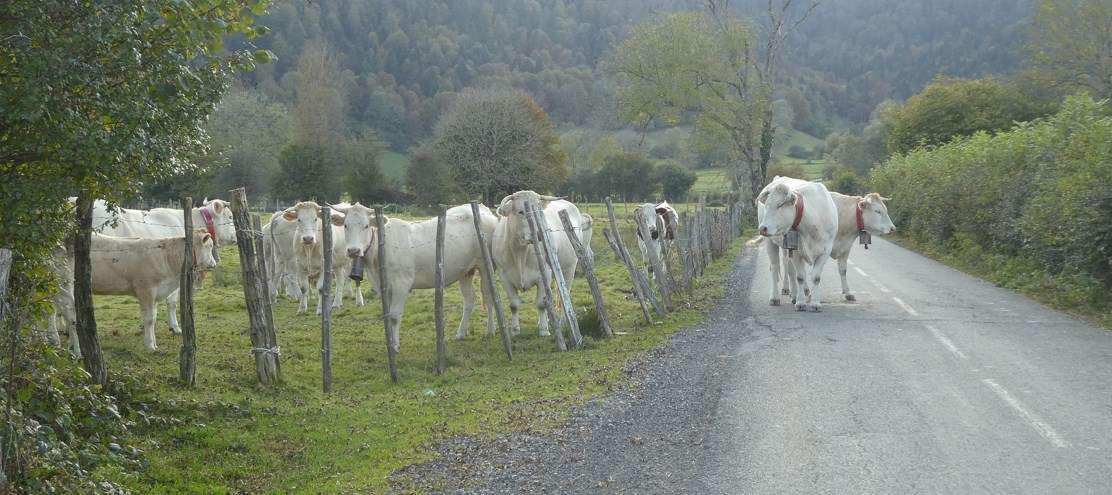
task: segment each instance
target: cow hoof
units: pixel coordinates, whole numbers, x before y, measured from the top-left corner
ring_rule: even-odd
[[[844,296],[846,301],[852,301],[850,302],[856,301],[856,297],[852,294],[845,294]]]
[[[172,327],[169,328],[169,329],[172,335],[181,335],[181,331],[180,329],[176,329]]]
[[[810,309],[814,312],[820,312],[823,310],[822,309],[821,305],[815,304],[813,306],[812,304]]]
[[[802,303],[795,304],[797,312],[798,311],[806,311],[807,309],[807,305]]]
[[[771,300],[770,298],[770,305],[773,306],[780,306],[781,302],[780,303],[780,299],[776,298],[772,298]]]
[[[790,295],[790,291],[788,288],[784,288],[781,290],[781,294],[784,295]]]

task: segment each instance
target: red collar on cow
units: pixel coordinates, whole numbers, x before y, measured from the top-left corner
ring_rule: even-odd
[[[213,240],[214,246],[215,248],[218,244],[217,235],[216,235],[213,215],[211,211],[206,207],[202,207],[200,210],[201,215],[205,223],[206,228]]]
[[[795,200],[795,215],[791,230],[798,230],[799,225],[803,217],[804,207],[803,197],[798,192],[794,192]]]
[[[865,227],[863,217],[863,210],[859,201],[856,206],[856,223],[858,231],[864,231]]]

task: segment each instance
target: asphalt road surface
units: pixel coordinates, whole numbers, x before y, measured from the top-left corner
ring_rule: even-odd
[[[1112,493],[1112,334],[881,240],[868,251],[855,247],[848,272],[857,302],[842,301],[835,264],[828,262],[823,278],[823,313],[797,312],[790,305],[768,306],[768,262],[762,248],[742,253],[729,280],[729,296],[701,327],[684,331],[634,370],[631,388],[582,408],[567,428],[553,436],[516,435],[492,441],[444,446],[445,461],[430,469],[449,479],[440,489],[463,493],[1037,493]]]

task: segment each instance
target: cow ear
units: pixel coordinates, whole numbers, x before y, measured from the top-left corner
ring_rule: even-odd
[[[226,207],[226,203],[222,200],[216,199],[212,201],[212,204],[214,213],[218,215],[222,214]]]
[[[342,213],[338,211],[333,211],[331,215],[331,223],[336,226],[340,227],[344,226],[346,216]]]
[[[282,215],[285,220],[290,221],[295,221],[297,218],[297,214],[296,209],[290,208],[285,210],[284,210]]]
[[[885,197],[879,197],[880,200],[884,202],[892,201],[891,200],[891,198]]]

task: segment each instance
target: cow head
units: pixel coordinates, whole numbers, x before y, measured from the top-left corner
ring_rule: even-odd
[[[204,228],[194,229],[193,237],[195,264],[197,269],[203,271],[209,271],[214,269],[217,265],[217,261],[213,255],[214,240],[209,232]]]
[[[351,205],[343,204],[330,206],[333,210],[331,218],[332,224],[344,228],[346,243],[346,252],[349,258],[357,258],[365,255],[367,250],[375,240],[376,230],[376,220],[374,210],[357,203]]]
[[[858,202],[858,207],[861,211],[861,217],[863,225],[867,231],[882,235],[891,234],[897,230],[889,215],[884,201],[889,201],[891,198],[885,198],[874,192],[866,195]]]
[[[236,234],[230,204],[226,201],[218,199],[208,200],[206,199],[203,203],[202,209],[206,209],[212,215],[214,231],[220,244],[234,244],[236,241]]]
[[[637,207],[632,215],[636,229],[637,242],[643,259],[647,264],[649,259],[648,255],[650,248],[659,260],[662,255],[661,241],[666,237],[666,227],[663,219],[658,213],[657,206],[650,203],[646,203]]]
[[[312,201],[303,201],[287,209],[283,213],[283,218],[288,221],[296,222],[297,226],[296,238],[300,240],[304,245],[313,245],[317,242],[318,218],[320,214],[321,208],[318,204]]]
[[[508,239],[516,239],[519,245],[529,244],[532,240],[525,214],[525,207],[528,202],[543,211],[551,201],[559,200],[564,198],[542,195],[532,191],[526,190],[517,192],[504,198],[497,209],[497,213],[502,220],[507,222]]]
[[[762,192],[757,201],[763,203],[766,208],[759,227],[759,233],[763,236],[776,236],[785,234],[793,225],[795,218],[795,206],[798,198],[787,185],[780,183],[774,185]]]

